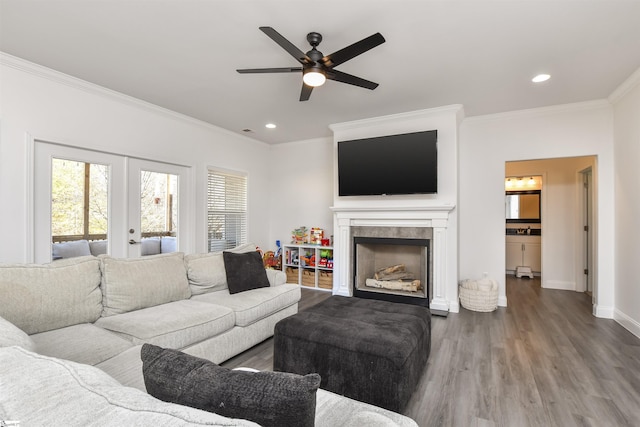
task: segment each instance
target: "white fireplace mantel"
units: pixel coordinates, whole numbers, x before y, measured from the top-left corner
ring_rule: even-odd
[[[439,204],[426,206],[387,206],[335,207],[330,208],[334,214],[334,270],[333,295],[352,296],[350,261],[350,255],[352,251],[351,227],[428,227],[433,229],[433,294],[431,295],[430,308],[434,310],[449,311],[449,304],[446,294],[447,270],[447,235],[449,223],[450,212],[455,208],[455,204]]]

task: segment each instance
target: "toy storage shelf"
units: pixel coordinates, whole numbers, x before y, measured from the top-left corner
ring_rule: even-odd
[[[296,283],[305,287],[326,291],[332,291],[333,285],[333,247],[307,244],[284,244],[283,251],[282,269],[287,275],[287,283]],[[323,253],[326,256],[328,252],[329,257],[322,257]]]

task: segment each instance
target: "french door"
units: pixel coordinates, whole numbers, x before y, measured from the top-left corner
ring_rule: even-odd
[[[189,168],[182,166],[131,158],[128,161],[128,215],[127,242],[128,248],[127,255],[132,258],[155,253],[159,249],[161,253],[173,252],[181,248],[185,249],[190,247],[189,234],[180,232],[189,229],[188,216],[184,214],[188,209],[188,182]]]
[[[190,250],[192,245],[188,211],[192,212],[193,197],[189,185],[191,171],[188,167],[134,158],[40,141],[34,141],[33,226],[33,257],[35,263],[45,263],[61,257],[77,256],[85,252],[67,249],[79,246],[86,251],[85,240],[89,242],[92,254],[107,253],[115,257],[124,258],[180,250]],[[165,249],[161,249],[160,242],[165,242]],[[55,250],[65,246],[67,251]]]

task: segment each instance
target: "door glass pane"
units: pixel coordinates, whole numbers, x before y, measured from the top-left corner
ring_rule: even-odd
[[[109,168],[105,165],[53,158],[52,165],[51,216],[52,244],[52,256],[53,260],[86,255],[96,255],[107,252],[106,240],[108,229],[108,208]]]
[[[141,186],[140,195],[141,201],[140,218],[142,243],[141,252],[142,256],[162,253],[174,252],[178,249],[176,244],[178,217],[178,175],[162,173],[141,170]]]

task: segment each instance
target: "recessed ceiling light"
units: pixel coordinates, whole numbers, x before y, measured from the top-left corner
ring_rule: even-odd
[[[548,74],[539,74],[532,79],[532,83],[533,82],[537,83],[547,81],[550,77],[550,75]]]
[[[267,123],[265,126],[266,128],[271,129],[275,129],[277,127],[276,124],[272,123]]]

